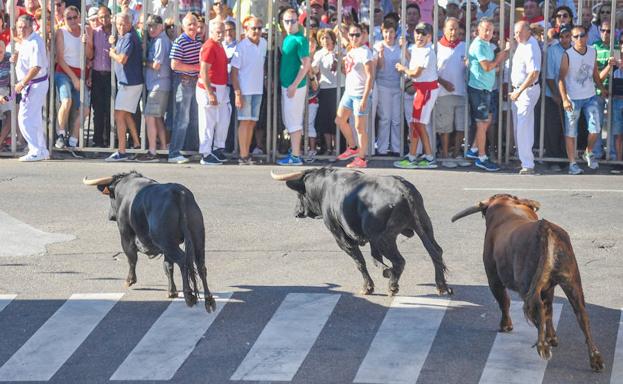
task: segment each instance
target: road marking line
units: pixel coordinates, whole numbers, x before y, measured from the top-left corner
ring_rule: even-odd
[[[0,369],[0,381],[45,381],[49,380],[82,343],[121,297],[123,293],[74,294],[64,303]]]
[[[503,187],[495,188],[486,188],[463,188],[464,191],[495,191],[518,192],[568,192],[572,193],[585,192],[608,193],[623,193],[623,190],[617,189],[567,189],[545,188],[507,188]]]
[[[415,383],[423,366],[450,301],[446,299],[421,297],[395,297],[358,371],[354,383],[389,383],[394,384]]]
[[[10,294],[0,294],[0,312],[18,295]]]
[[[0,257],[6,257],[29,256],[47,253],[46,245],[54,243],[65,242],[75,239],[75,236],[66,234],[44,232],[16,219],[4,212],[0,210],[0,243],[3,247],[0,247]]]
[[[216,312],[212,313],[207,313],[201,300],[192,308],[188,307],[183,299],[175,299],[156,321],[111,377],[110,380],[171,380],[175,374],[195,348],[198,343],[228,301],[233,292],[218,293]]]
[[[332,312],[340,297],[338,294],[289,293],[265,327],[255,343],[243,361],[234,373],[230,380],[285,381],[291,381],[303,362]]]
[[[610,383],[613,384],[623,384],[623,308],[621,308],[621,317],[620,315],[616,344]]]
[[[523,301],[519,300],[511,303],[510,313],[514,328],[510,333],[498,333],[491,349],[479,383],[484,384],[498,384],[502,382],[509,384],[541,383],[547,367],[547,361],[540,358],[536,350],[533,346],[537,338],[537,329],[526,321],[523,312]],[[553,325],[557,327],[562,307],[561,303],[553,303]]]

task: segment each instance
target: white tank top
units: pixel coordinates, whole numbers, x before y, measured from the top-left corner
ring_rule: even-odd
[[[572,47],[566,50],[569,60],[568,72],[565,78],[565,84],[567,93],[570,99],[575,100],[588,99],[596,94],[593,79],[593,74],[596,56],[596,50],[592,47],[588,45],[586,53],[582,54],[577,51]]]
[[[80,68],[80,57],[81,41],[80,37],[73,36],[70,32],[63,28],[62,30],[63,34],[63,40],[64,48],[63,57],[66,63],[71,67]]]

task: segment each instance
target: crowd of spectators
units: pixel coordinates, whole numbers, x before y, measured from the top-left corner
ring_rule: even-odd
[[[400,20],[399,4],[390,0],[344,1],[339,26],[336,0],[309,0],[309,5],[291,0],[276,1],[275,47],[268,47],[266,9],[253,0],[225,4],[225,0],[197,1],[150,0],[150,5],[137,0],[119,0],[114,10],[111,2],[88,1],[85,26],[81,24],[80,1],[47,0],[48,11],[54,15],[44,34],[40,0],[0,1],[0,113],[3,117],[0,144],[5,151],[12,139],[29,148],[21,161],[35,161],[49,159],[41,110],[45,102],[50,78],[54,77],[55,107],[54,147],[75,153],[87,147],[115,148],[105,161],[158,162],[160,149],[170,163],[182,164],[192,160],[188,153],[199,152],[201,165],[215,166],[226,162],[236,146],[239,165],[253,164],[253,156],[264,152],[268,95],[274,84],[267,84],[267,53],[274,48],[278,55],[277,93],[272,98],[279,106],[277,131],[283,156],[276,164],[291,166],[313,163],[321,153],[355,168],[366,168],[371,146],[373,155],[395,157],[406,151],[406,156],[394,163],[399,169],[474,166],[492,172],[500,168],[492,159],[498,151],[498,116],[509,114],[512,152],[521,161],[521,174],[534,174],[534,157],[540,130],[544,129],[544,157],[568,160],[550,163],[554,171],[564,164],[570,175],[584,172],[576,160],[578,146],[588,167],[596,170],[602,157],[623,161],[623,81],[620,52],[622,16],[617,14],[612,25],[611,3],[601,3],[579,16],[573,0],[550,0],[548,16],[543,2],[525,0],[510,27],[510,6],[505,6],[506,29],[500,31],[500,4],[490,0],[470,0],[471,15],[467,14],[467,3],[447,0],[438,7],[438,28],[433,28],[433,0],[407,0],[404,24]],[[15,50],[9,53],[8,11],[16,7]],[[19,137],[10,138],[10,103],[17,103]],[[54,34],[54,61],[49,74],[50,36]],[[135,156],[126,149],[141,149],[141,139],[147,152]],[[15,65],[16,83],[9,84],[11,62]],[[541,103],[545,103],[545,125],[540,127]],[[93,121],[93,133],[85,132],[86,121]],[[608,126],[607,141],[602,141],[603,127]],[[615,50],[610,49],[610,34],[614,34]],[[139,137],[143,118],[146,138]],[[335,142],[338,130],[343,142]],[[84,100],[84,115],[78,113]],[[545,87],[545,100],[539,99]]]

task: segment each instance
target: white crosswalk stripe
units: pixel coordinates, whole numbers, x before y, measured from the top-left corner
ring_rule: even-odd
[[[0,369],[0,381],[48,381],[88,336],[96,326],[122,296],[122,293],[105,293],[103,294],[73,294],[56,312]]]
[[[449,302],[449,300],[444,299],[420,297],[395,297],[373,341],[368,353],[362,363],[355,378],[354,383],[387,383],[392,384],[415,383],[425,361]]]
[[[0,296],[0,312],[18,295],[10,294],[3,294],[1,295]]]
[[[121,354],[113,352],[122,344],[116,341],[97,343],[103,337],[115,338],[114,327],[117,316],[122,315],[125,323],[133,317],[132,301],[127,300],[113,310],[123,293],[73,294],[61,305],[52,307],[40,320],[40,327],[2,349],[7,334],[0,329],[0,358],[8,359],[0,368],[0,382],[39,381],[66,382],[82,375],[76,370],[104,361],[98,372],[88,379],[119,381],[161,381],[184,382],[197,376],[195,365],[208,347],[215,354],[223,353],[231,362],[227,369],[219,369],[218,363],[200,371],[207,382],[238,381],[282,382],[324,382],[314,378],[314,370],[326,363],[326,347],[331,346],[332,336],[346,318],[352,321],[352,312],[343,312],[353,303],[336,293],[288,293],[281,302],[277,301],[247,337],[248,344],[232,345],[221,334],[228,331],[229,318],[237,316],[240,300],[230,292],[217,294],[217,313],[207,314],[202,304],[190,309],[182,299],[159,303],[157,311],[151,312],[151,319],[133,339],[136,345],[125,345]],[[460,337],[470,328],[485,336],[485,342],[473,351],[468,347],[458,350],[470,363],[462,367],[472,369],[467,382],[494,383],[542,383],[545,377],[550,382],[586,383],[594,374],[587,368],[583,349],[578,361],[564,361],[565,369],[581,367],[570,376],[560,370],[561,359],[552,365],[540,358],[532,346],[537,336],[537,329],[524,319],[521,300],[514,300],[510,306],[515,329],[509,333],[497,333],[487,325],[463,327],[458,311],[471,307],[471,311],[492,310],[469,302],[424,296],[409,297],[399,296],[375,318],[352,344],[335,345],[336,351],[353,350],[353,360],[348,363],[344,382],[390,384],[428,382],[432,371],[443,383],[461,379],[461,372],[448,374],[437,370],[445,364],[444,353],[455,344],[448,335],[454,332]],[[623,384],[623,308],[619,308],[616,342],[601,350],[606,361],[613,361],[611,374],[603,373],[596,381]],[[0,325],[13,324],[29,310],[28,301],[21,302],[18,295],[2,294],[0,300]],[[555,303],[553,322],[558,329],[563,303]],[[574,325],[573,332],[577,331],[572,310],[564,313]],[[570,332],[563,328],[563,339],[569,340]],[[213,371],[218,372],[219,380],[212,380]],[[612,321],[608,332],[616,333]],[[568,343],[559,347],[569,351]],[[497,321],[499,313],[495,307],[494,315]],[[584,338],[576,335],[575,343]],[[239,350],[228,355],[231,348]],[[201,344],[203,338],[210,342]]]
[[[170,380],[192,351],[197,343],[216,318],[231,296],[232,292],[215,294],[217,309],[215,313],[207,314],[201,302],[192,308],[187,308],[185,301],[181,299],[175,299],[153,325],[113,375],[110,380]],[[184,328],[183,332],[172,331],[180,328]]]
[[[292,293],[287,295],[283,302],[264,329],[242,363],[233,375],[230,380],[289,381],[293,378],[322,329],[338,301],[340,296],[334,294]]]
[[[525,320],[523,310],[523,302],[514,300],[511,304],[510,315],[513,322],[514,331],[507,333],[499,333],[496,337],[480,381],[481,384],[493,384],[506,383],[510,384],[541,383],[548,363],[539,357],[535,348],[531,348],[537,337],[537,329]],[[562,304],[553,303],[553,324],[556,329],[560,316]]]
[[[610,384],[623,384],[623,308],[622,308],[619,322],[618,327],[617,340],[616,344],[613,364]]]

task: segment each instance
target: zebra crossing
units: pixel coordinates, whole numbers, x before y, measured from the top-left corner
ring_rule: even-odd
[[[499,316],[495,305],[486,307],[446,297],[420,296],[396,296],[385,306],[371,304],[365,299],[338,293],[287,292],[278,298],[265,299],[229,292],[217,293],[217,313],[207,314],[202,305],[189,309],[181,299],[144,304],[146,310],[136,314],[136,303],[125,301],[122,293],[73,294],[53,308],[42,300],[31,303],[30,308],[34,313],[38,306],[44,307],[42,317],[34,316],[32,326],[14,324],[17,319],[28,322],[28,303],[16,295],[0,294],[0,340],[10,340],[11,333],[24,329],[20,344],[0,343],[0,382],[38,381],[43,382],[125,382],[144,381],[201,382],[335,382],[403,384],[429,382],[432,374],[441,382],[515,383],[568,382],[623,383],[623,309],[616,311],[618,323],[610,325],[607,334],[615,334],[617,339],[598,343],[607,363],[606,370],[598,375],[590,372],[582,336],[567,301],[554,303],[554,321],[562,341],[550,362],[540,360],[532,346],[536,338],[536,329],[524,320],[521,301],[512,301],[511,314],[514,321],[514,331],[510,333],[495,333]],[[571,375],[556,379],[560,367],[574,370]],[[462,318],[462,311],[470,312],[465,324],[452,320]],[[593,322],[593,333],[599,341],[600,326]],[[226,363],[210,362],[216,355],[223,355]],[[485,347],[475,347],[474,340],[481,340]],[[472,372],[464,372],[466,362]],[[250,329],[241,329],[246,321]],[[453,363],[459,356],[465,361]],[[563,357],[557,360],[558,350]]]

